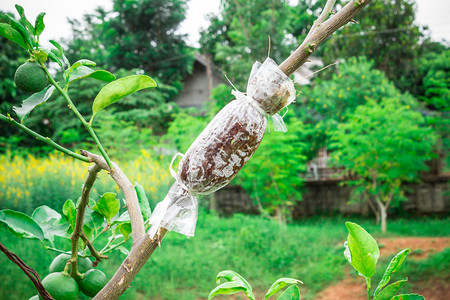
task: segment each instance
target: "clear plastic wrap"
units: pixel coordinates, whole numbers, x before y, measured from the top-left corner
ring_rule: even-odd
[[[192,144],[183,157],[176,172],[171,171],[176,181],[163,201],[158,204],[150,219],[153,228],[148,232],[152,239],[158,226],[189,236],[193,236],[197,219],[197,205],[196,194],[209,194],[228,184],[236,175],[251,157],[258,147],[264,135],[267,125],[266,116],[271,116],[276,130],[285,131],[285,125],[277,112],[291,103],[295,98],[295,89],[291,80],[281,71],[273,60],[269,58],[262,64],[256,62],[253,66],[247,88],[248,96],[238,91],[232,91],[236,98],[220,111]]]

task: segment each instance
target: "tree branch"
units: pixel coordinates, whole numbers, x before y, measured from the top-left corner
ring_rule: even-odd
[[[108,259],[108,256],[103,255],[96,251],[92,243],[86,236],[84,232],[82,231],[80,235],[80,237],[89,249],[93,257],[95,257],[96,261],[92,264],[95,268],[101,260],[104,259]]]
[[[328,0],[323,9],[317,20],[314,23],[307,35],[305,39],[305,41],[307,41],[315,31],[317,27],[321,25],[328,17],[330,15],[333,8],[335,4],[336,0]]]
[[[307,61],[308,57],[315,51],[317,47],[341,27],[351,21],[356,14],[368,4],[372,0],[360,0],[358,1],[352,0],[337,13],[335,14],[326,21],[322,23],[312,27],[310,33],[308,33],[309,38],[305,39],[301,45],[280,65],[280,69],[288,76],[292,74]],[[312,29],[315,31],[311,33]],[[327,4],[332,1],[328,1]],[[322,16],[324,12],[320,15]]]
[[[0,251],[1,251],[13,262],[27,275],[33,283],[41,297],[45,299],[46,300],[55,300],[51,296],[45,289],[40,280],[40,278],[37,272],[26,264],[24,263],[22,259],[12,252],[7,249],[4,245],[0,243]]]
[[[95,133],[93,129],[91,124],[84,119],[84,118],[73,103],[69,96],[67,92],[67,85],[65,89],[62,89],[59,85],[53,78],[46,67],[43,62],[39,62],[45,73],[47,74],[48,80],[61,94],[68,104],[68,106],[74,113],[81,122],[92,137],[100,152],[102,154],[110,168],[112,167],[111,162],[107,154]]]
[[[62,152],[68,155],[84,162],[89,162],[89,160],[85,157],[81,155],[63,147],[47,137],[45,137],[37,133],[24,125],[19,123],[11,117],[9,115],[7,116],[0,114],[0,120],[4,121],[22,130],[36,138],[36,139],[49,145],[53,147],[57,150]]]
[[[102,170],[98,165],[94,164],[89,169],[88,176],[83,186],[81,198],[80,202],[77,208],[76,221],[74,230],[71,237],[72,243],[71,252],[71,268],[70,275],[75,278],[78,273],[77,266],[78,250],[78,246],[79,238],[83,235],[84,237],[83,226],[85,211],[86,207],[89,201],[89,197],[90,191],[94,183],[97,178],[97,174]]]
[[[140,270],[158,246],[160,246],[162,240],[167,231],[165,228],[160,227],[154,239],[150,239],[149,235],[145,234],[143,238],[139,239],[133,246],[129,254],[111,279],[107,284],[94,298],[94,300],[106,299],[111,300],[117,299],[124,293]]]
[[[81,149],[80,153],[84,156],[88,158],[90,162],[93,162],[101,168],[109,172],[111,176],[115,181],[124,194],[126,201],[127,205],[127,209],[129,213],[132,229],[133,245],[145,234],[144,221],[140,209],[136,191],[134,187],[129,180],[116,163],[112,162],[113,170],[110,169],[107,163],[103,157],[89,152]]]

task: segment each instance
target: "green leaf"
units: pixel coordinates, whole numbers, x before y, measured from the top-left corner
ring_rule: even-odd
[[[35,22],[35,26],[36,36],[40,36],[44,29],[45,29],[45,25],[43,19],[46,13],[42,12],[44,13],[40,13],[36,18]]]
[[[149,202],[144,189],[141,185],[136,182],[135,184],[135,188],[137,193],[137,197],[138,199],[141,212],[142,215],[144,219],[144,221],[146,221],[150,218],[151,214],[151,210],[149,204]]]
[[[45,88],[41,91],[32,95],[28,98],[22,102],[22,106],[18,107],[14,106],[13,109],[18,116],[22,122],[29,113],[36,107],[44,103],[49,99],[53,92],[55,88],[54,86],[47,86],[49,87]]]
[[[293,284],[295,285],[298,284],[302,284],[304,283],[299,280],[298,280],[290,278],[280,278],[271,285],[273,286],[271,286],[266,294],[264,299],[266,299],[270,297],[285,287],[285,286]]]
[[[120,233],[124,236],[125,241],[128,240],[129,237],[132,232],[131,224],[129,223],[123,223],[119,225],[118,225]]]
[[[211,291],[208,297],[208,300],[209,300],[216,296],[221,294],[224,295],[231,295],[240,292],[245,292],[247,289],[243,283],[241,282],[236,281],[232,281],[230,282],[226,282],[218,286]],[[254,298],[247,297],[249,298],[254,300]]]
[[[398,281],[390,285],[389,285],[380,292],[374,297],[374,300],[391,300],[391,299],[407,281],[407,278],[404,279],[399,281]]]
[[[219,283],[222,278],[231,282],[237,282],[241,284],[245,287],[245,291],[244,292],[248,298],[252,299],[254,300],[255,298],[253,294],[251,285],[248,283],[246,279],[239,274],[233,271],[229,270],[224,270],[226,271],[219,272],[219,273],[216,277],[216,282]]]
[[[391,274],[397,272],[406,258],[408,254],[411,250],[409,249],[405,249],[401,251],[390,261],[390,262],[387,268],[374,293],[374,295],[377,295],[380,290],[390,281],[390,278]]]
[[[398,295],[391,298],[391,300],[422,300],[426,299],[422,296],[417,294],[400,294],[402,295]]]
[[[129,250],[126,248],[122,246],[117,247],[119,248],[115,248],[118,250],[123,254],[127,256],[129,255]]]
[[[32,24],[28,21],[25,15],[23,7],[19,6],[21,5],[16,4],[15,7],[19,14],[21,18],[20,19],[20,23],[28,29],[28,31],[31,35],[35,35],[35,29]]]
[[[50,50],[57,55],[59,59],[60,59],[68,66],[70,66],[70,64],[68,60],[64,54],[64,51],[61,45],[57,42],[53,40],[50,40],[50,43],[55,46],[57,50],[55,51],[54,49]]]
[[[146,89],[156,87],[156,83],[151,77],[144,75],[134,75],[118,79],[106,85],[98,94],[94,100],[92,109],[94,114],[106,107],[126,96],[131,94],[142,89]]]
[[[27,30],[22,24],[17,21],[12,17],[10,15],[6,14],[11,23],[11,27],[17,30],[22,36],[26,46],[28,49],[32,49],[35,45],[34,39],[31,38]]]
[[[70,226],[67,222],[61,223],[62,218],[60,214],[47,206],[41,206],[36,208],[32,215],[32,219],[41,227],[44,233],[45,239],[52,241],[54,241],[54,235],[65,238],[70,238],[67,232],[67,230]]]
[[[296,285],[292,285],[283,292],[277,299],[278,300],[300,300],[300,293],[299,289]]]
[[[70,73],[69,82],[70,83],[76,80],[80,80],[86,78],[91,78],[96,79],[101,81],[110,82],[114,80],[115,76],[109,72],[104,70],[98,70],[94,71],[94,70],[88,67],[84,66],[81,66],[75,69]]]
[[[24,48],[24,49],[28,49],[27,47],[24,39],[20,32],[15,29],[11,27],[11,25],[4,23],[0,23],[0,35],[1,35],[6,38]]]
[[[88,224],[83,224],[83,231],[85,235],[87,238],[87,239],[91,240],[94,234],[94,229],[87,225]]]
[[[377,262],[380,254],[378,246],[376,242],[370,234],[357,224],[349,222],[346,222],[345,224],[349,232],[347,240],[348,246],[351,256],[351,265],[360,273],[366,278],[370,278],[374,275]]]
[[[48,54],[48,58],[49,58],[53,61],[57,63],[62,69],[64,69],[62,61],[60,60],[58,56],[55,55],[52,51],[47,49],[43,49],[43,51],[44,51]]]
[[[104,194],[103,195],[98,201],[92,208],[95,212],[96,211],[105,217],[108,223],[109,224],[112,218],[119,212],[120,208],[120,201],[116,198],[116,194],[114,193],[108,192]]]
[[[46,62],[48,57],[48,53],[45,51],[41,50],[35,51],[37,50],[33,51],[34,56],[38,59],[38,61],[42,62],[42,63]]]
[[[87,208],[85,214],[84,224],[92,229],[93,229],[93,233],[96,238],[102,231],[103,229],[103,224],[105,220],[104,216],[97,212],[96,212],[89,208]]]
[[[96,63],[92,61],[86,59],[82,59],[74,63],[69,69],[69,73],[74,70],[81,66],[96,66]]]
[[[0,212],[0,222],[6,224],[11,232],[16,236],[20,238],[26,238],[44,240],[44,233],[39,225],[31,218],[25,214],[12,210],[6,209],[1,211]]]
[[[111,225],[126,223],[129,223],[130,221],[130,219],[128,211],[126,211],[120,215],[117,219],[113,219],[113,221]]]
[[[64,204],[62,209],[63,213],[67,218],[72,229],[73,230],[75,226],[76,218],[76,209],[75,205],[73,201],[69,199]]]

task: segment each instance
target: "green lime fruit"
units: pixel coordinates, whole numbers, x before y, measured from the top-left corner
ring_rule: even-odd
[[[45,88],[47,84],[47,76],[41,66],[34,62],[26,62],[17,68],[14,77],[14,81],[17,87],[18,88],[26,92],[33,93],[39,92]]]
[[[79,287],[82,292],[86,295],[90,297],[94,297],[106,284],[108,281],[106,276],[101,270],[97,269],[92,269],[85,273],[85,274],[83,278],[79,283]]]
[[[42,280],[42,284],[51,296],[56,300],[77,300],[79,292],[78,286],[75,280],[71,277],[67,275],[63,275],[60,271],[55,273],[52,273],[48,275]],[[43,299],[40,295],[38,299]]]
[[[64,270],[68,260],[71,258],[71,254],[60,254],[53,260],[49,267],[49,273],[60,272]],[[90,258],[82,258],[78,257],[77,262],[77,269],[79,273],[85,273],[89,270],[92,269],[92,262],[88,259]]]

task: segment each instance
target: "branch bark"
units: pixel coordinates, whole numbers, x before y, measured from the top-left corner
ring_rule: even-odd
[[[155,250],[160,245],[163,238],[167,231],[165,228],[160,227],[157,232],[154,239],[150,239],[149,235],[145,233],[144,237],[137,241],[133,246],[128,256],[122,263],[118,270],[107,284],[93,299],[96,300],[102,300],[106,299],[110,300],[117,299],[122,295],[129,286],[132,281]]]
[[[81,150],[80,153],[84,156],[88,158],[90,162],[93,162],[101,168],[109,172],[111,176],[115,181],[124,194],[126,201],[131,223],[132,228],[133,246],[139,239],[143,237],[145,233],[144,222],[140,209],[136,191],[134,187],[126,176],[115,162],[111,162],[113,169],[111,170],[108,165],[106,161],[102,156],[94,154],[84,150]]]
[[[307,61],[308,57],[316,50],[316,48],[341,27],[351,21],[356,14],[368,4],[372,0],[360,0],[358,1],[352,0],[337,13],[322,23],[318,22],[312,28],[307,37],[299,47],[280,65],[280,69],[288,76],[292,74]],[[326,7],[329,3],[332,1],[328,1]],[[321,17],[324,13],[322,11]]]
[[[90,191],[94,183],[97,178],[97,174],[102,170],[95,164],[89,168],[89,171],[85,183],[83,186],[81,198],[80,202],[77,208],[75,227],[71,237],[72,243],[71,251],[72,253],[70,261],[71,261],[71,269],[70,274],[74,279],[78,273],[77,267],[78,251],[78,245],[79,239],[82,235],[84,236],[83,228],[83,224],[85,212],[86,207],[89,201]]]

